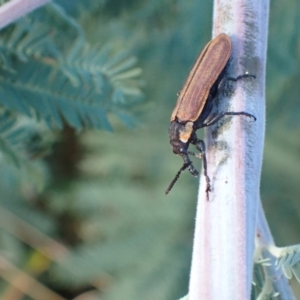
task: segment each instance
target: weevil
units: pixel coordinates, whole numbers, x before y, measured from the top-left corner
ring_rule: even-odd
[[[255,122],[256,117],[249,113],[245,112],[224,112],[211,117],[213,101],[224,88],[226,80],[237,81],[243,78],[250,77],[256,78],[255,76],[246,73],[235,78],[225,76],[225,72],[231,53],[232,45],[229,36],[224,33],[221,33],[207,44],[198,57],[188,76],[183,87],[178,96],[177,102],[171,116],[171,121],[169,131],[170,143],[173,149],[173,153],[179,155],[183,158],[184,163],[177,173],[165,192],[167,195],[178,179],[182,171],[186,169],[194,176],[199,175],[188,155],[196,156],[202,158],[204,175],[206,179],[206,189],[207,199],[209,199],[209,193],[211,190],[210,179],[207,172],[207,164],[204,141],[197,138],[196,131],[201,128],[211,126],[225,116],[231,115],[242,115],[253,118]],[[188,150],[190,144],[194,144],[200,154],[197,154]]]

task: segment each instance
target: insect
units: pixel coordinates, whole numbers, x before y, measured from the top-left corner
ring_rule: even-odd
[[[170,143],[173,149],[174,154],[180,155],[183,158],[184,164],[177,173],[165,192],[167,195],[178,179],[182,171],[186,169],[194,176],[199,175],[188,155],[196,156],[202,158],[203,164],[204,175],[206,179],[206,189],[207,199],[209,199],[209,193],[211,190],[210,179],[207,172],[207,164],[204,141],[197,138],[196,131],[201,128],[211,126],[225,116],[231,115],[242,115],[253,118],[255,122],[256,117],[251,114],[244,112],[225,112],[212,116],[213,101],[224,88],[226,80],[237,81],[243,78],[250,77],[256,78],[255,76],[246,73],[235,78],[231,77],[225,77],[225,70],[231,54],[232,43],[228,35],[221,33],[207,44],[204,49],[200,54],[191,70],[183,87],[179,94],[177,102],[171,116],[171,121],[169,131]],[[188,150],[190,144],[194,145],[200,153],[196,154]]]

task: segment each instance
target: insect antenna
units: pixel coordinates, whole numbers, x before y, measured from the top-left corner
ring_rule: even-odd
[[[191,163],[192,162],[187,162],[189,163],[184,163],[183,165],[177,173],[174,178],[169,185],[165,192],[166,196],[168,194],[173,187],[177,180],[179,179],[181,172],[185,170]]]

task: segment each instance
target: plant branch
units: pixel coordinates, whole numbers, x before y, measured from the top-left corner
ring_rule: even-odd
[[[32,11],[45,4],[51,1],[49,0],[12,0],[0,6],[0,29],[1,29],[14,22]]]
[[[256,76],[255,80],[250,78],[239,81],[233,84],[234,92],[230,99],[222,97],[219,104],[218,111],[246,112],[255,115],[257,121],[241,116],[232,117],[219,122],[207,129],[207,166],[212,185],[212,191],[210,195],[210,201],[206,201],[205,192],[205,180],[202,174],[198,203],[189,292],[189,300],[207,299],[211,300],[218,299],[226,300],[239,299],[250,299],[253,265],[254,243],[257,210],[259,199],[260,176],[262,163],[265,119],[265,73],[269,0],[215,0],[213,37],[222,32],[228,33],[233,43],[232,56],[228,70],[228,76],[234,77],[248,72]]]

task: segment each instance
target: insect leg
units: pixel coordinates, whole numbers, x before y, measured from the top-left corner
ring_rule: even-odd
[[[256,76],[251,74],[246,73],[241,75],[240,75],[236,77],[223,77],[220,82],[218,86],[218,92],[219,90],[221,91],[223,90],[227,81],[232,81],[236,82],[241,79],[248,78],[254,78],[255,80]]]
[[[203,122],[199,128],[211,126],[212,125],[219,121],[220,119],[227,115],[242,115],[253,118],[254,120],[255,121],[256,121],[256,117],[254,115],[244,112],[226,112],[215,115],[212,119],[211,119],[205,123]],[[233,81],[235,82],[241,79],[251,77],[255,79],[257,77],[254,75],[250,75],[252,74],[245,73],[245,74],[237,76],[238,77],[223,77],[219,83],[218,85],[217,92],[215,97],[216,97],[224,90],[226,82],[229,81]]]
[[[176,174],[174,178],[169,185],[165,192],[165,194],[168,194],[173,187],[177,180],[179,179],[181,172],[185,170],[191,163],[191,162],[189,163],[184,163],[182,167],[180,169]]]
[[[232,81],[236,82],[241,79],[246,78],[251,78],[251,77],[255,79],[256,77],[257,76],[250,74],[247,73],[240,75],[236,77],[223,77],[220,81],[217,88],[217,93],[215,97],[217,97],[220,93],[221,92],[225,89],[225,85],[227,81]]]
[[[251,74],[246,73],[241,75],[240,75],[236,77],[228,77],[224,78],[224,79],[236,82],[237,81],[244,78],[248,78],[252,77],[252,78],[256,79],[256,76]]]
[[[203,123],[201,127],[207,127],[212,125],[216,123],[225,116],[230,115],[228,116],[238,115],[242,115],[253,118],[254,120],[255,121],[256,121],[256,117],[253,115],[249,113],[243,112],[226,112],[218,114],[215,116],[210,120],[206,123]]]
[[[188,154],[190,154],[190,152],[185,152],[181,155],[184,161],[184,164],[176,174],[174,178],[169,185],[165,192],[165,194],[168,194],[173,187],[176,182],[179,178],[182,171],[183,171],[187,168],[193,176],[198,176],[199,174],[198,172],[193,165],[192,162],[189,157]],[[195,155],[194,153],[191,155]]]
[[[211,190],[210,179],[208,175],[207,168],[207,161],[206,157],[205,144],[203,140],[195,139],[197,140],[192,141],[192,142],[200,153],[199,154],[195,154],[195,153],[189,151],[188,153],[191,155],[201,158],[203,162],[203,168],[204,174],[206,181],[206,190],[207,200],[209,200],[209,193]]]
[[[190,173],[194,176],[195,176],[195,177],[199,175],[199,173],[195,168],[192,163],[188,155],[189,154],[192,152],[188,151],[187,153],[184,153],[183,152],[182,157],[184,161],[184,165],[187,165],[187,167]]]

